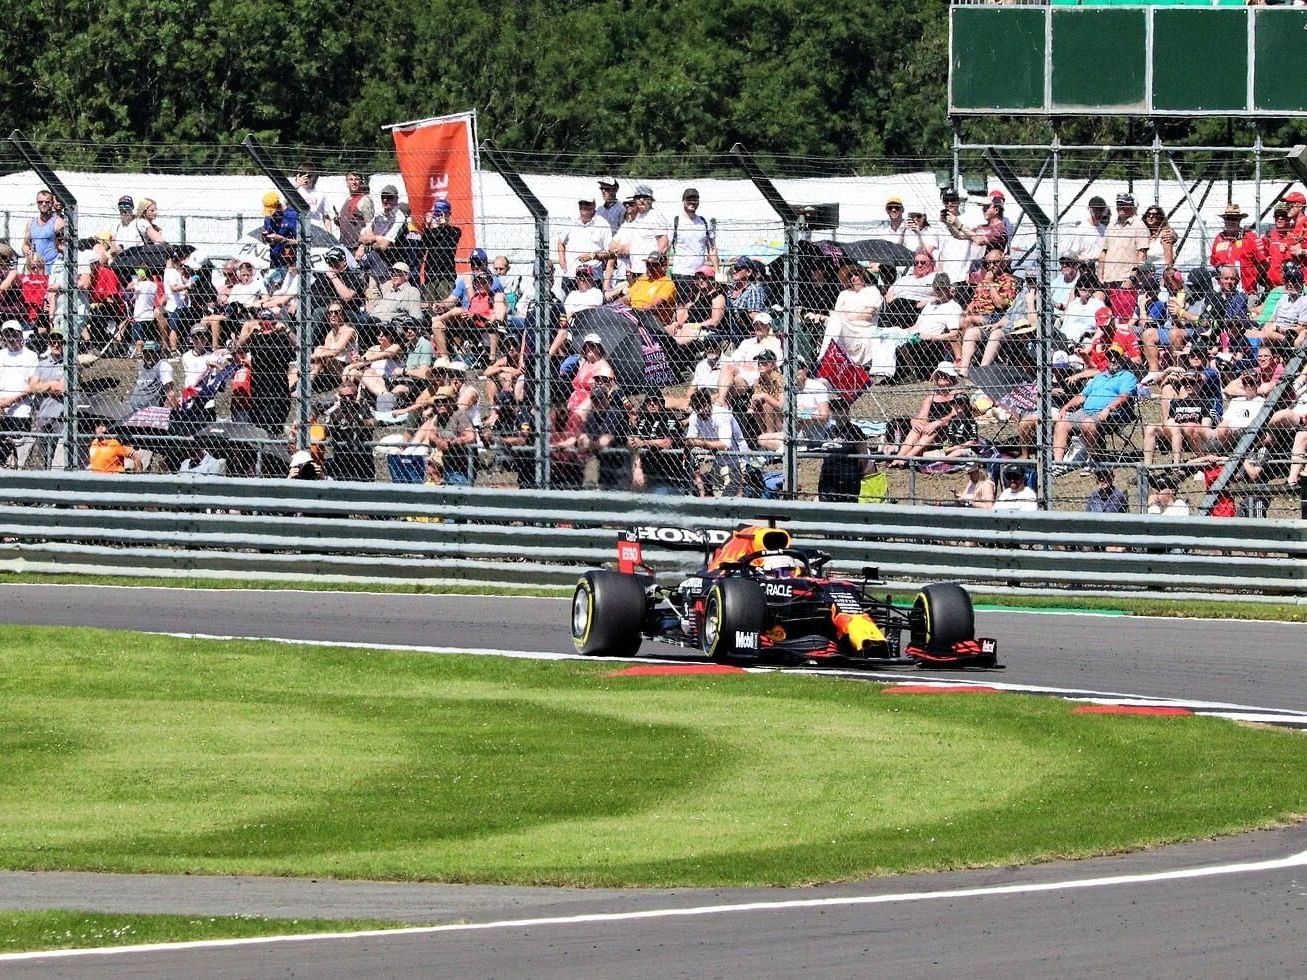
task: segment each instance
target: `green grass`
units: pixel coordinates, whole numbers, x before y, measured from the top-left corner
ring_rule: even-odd
[[[537,597],[571,597],[573,586],[511,587],[449,583],[424,585],[377,582],[332,582],[265,580],[230,580],[218,579],[108,576],[0,572],[0,584],[61,584],[269,591],[290,589],[308,591],[436,595],[511,595]],[[1067,609],[1103,610],[1150,616],[1307,622],[1307,604],[1246,602],[1237,600],[1176,600],[1164,596],[1141,598],[1115,598],[1071,595],[1061,596],[1014,596],[974,591],[975,603],[1005,608],[1062,610]]]
[[[794,884],[915,870],[998,864],[1101,853],[1270,825],[1307,813],[1307,765],[1298,733],[1248,728],[1215,719],[1078,716],[1061,700],[1010,695],[920,697],[885,694],[879,686],[775,674],[657,678],[607,676],[613,665],[193,641],[82,629],[9,628],[0,658],[0,867],[599,885],[713,885]]]
[[[0,954],[26,951],[89,948],[312,933],[340,932],[402,927],[406,924],[367,920],[282,919],[251,916],[211,916],[111,914],[66,910],[0,912]]]

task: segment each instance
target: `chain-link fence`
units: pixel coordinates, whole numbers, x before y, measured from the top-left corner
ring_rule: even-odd
[[[0,156],[0,225],[11,250],[0,273],[0,304],[7,327],[3,390],[6,465],[486,484],[958,505],[1297,514],[1304,452],[1299,257],[1305,232],[1282,151],[966,147],[946,159],[820,160],[726,154],[677,160],[663,173],[632,173],[617,159],[603,173],[576,173],[567,160],[487,151],[468,201],[437,194],[431,207],[411,208],[405,175],[370,151],[272,147],[205,157],[196,148],[159,148],[147,174],[114,167],[112,153],[95,154],[96,171],[63,172],[60,156],[86,160],[86,148],[5,143]],[[1016,181],[994,177],[998,153]],[[1049,219],[1042,246],[1035,209]],[[287,213],[297,193],[308,214]]]

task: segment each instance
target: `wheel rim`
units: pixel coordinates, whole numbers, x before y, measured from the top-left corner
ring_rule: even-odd
[[[574,638],[581,638],[587,635],[590,618],[590,605],[588,589],[578,588],[574,595],[572,610],[572,633]]]
[[[705,650],[710,652],[714,650],[717,642],[720,625],[720,604],[717,600],[715,592],[710,598],[706,609],[703,630],[703,646]]]

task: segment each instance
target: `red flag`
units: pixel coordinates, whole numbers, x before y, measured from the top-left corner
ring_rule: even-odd
[[[833,394],[850,401],[859,396],[870,383],[870,375],[862,366],[851,360],[838,342],[832,341],[821,356],[815,374],[826,381],[831,388]]]
[[[396,126],[392,130],[397,159],[405,184],[412,215],[424,221],[435,201],[446,200],[452,207],[452,222],[462,229],[457,256],[462,259],[476,246],[474,183],[473,176],[476,169],[474,113],[465,113]]]

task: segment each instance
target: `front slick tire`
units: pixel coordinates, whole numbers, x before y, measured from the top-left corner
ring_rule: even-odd
[[[766,623],[767,605],[762,590],[755,582],[736,578],[726,578],[717,582],[710,591],[705,607],[703,628],[701,632],[703,651],[715,661],[724,661],[740,653],[756,656],[760,653],[760,638]]]
[[[957,583],[936,583],[924,587],[917,595],[910,616],[911,643],[929,650],[951,651],[954,644],[974,639],[974,613],[970,595]]]
[[[594,570],[586,573],[577,584],[572,603],[572,638],[577,652],[588,656],[633,657],[638,651],[642,643],[641,626],[645,618],[646,604],[645,589],[634,576],[606,570]]]

